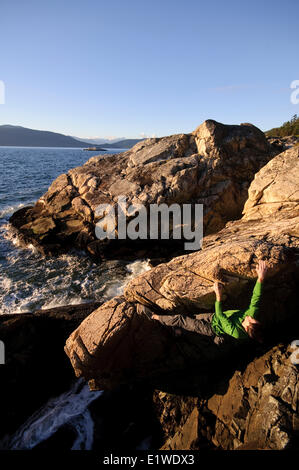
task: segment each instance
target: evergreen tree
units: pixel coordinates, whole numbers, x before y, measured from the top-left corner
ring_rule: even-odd
[[[284,122],[282,126],[277,128],[274,128],[266,132],[267,137],[283,137],[288,136],[295,135],[299,136],[299,119],[296,113],[289,121],[285,122]]]

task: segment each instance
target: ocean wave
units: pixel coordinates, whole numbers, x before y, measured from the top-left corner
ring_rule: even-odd
[[[139,274],[143,272],[147,271],[151,269],[151,267],[148,260],[138,260],[128,264],[126,267],[128,273],[124,279],[112,280],[111,285],[107,287],[106,293],[105,293],[107,300],[112,297],[122,295],[125,287],[130,280]]]
[[[10,205],[6,207],[5,207],[1,210],[0,211],[0,219],[7,219],[15,212],[23,207],[29,206],[34,204],[34,202],[32,201],[28,201],[28,202],[16,204],[14,205]]]
[[[23,250],[14,248],[14,250],[7,253],[3,268],[0,275],[0,293],[1,313],[17,313],[32,312],[38,309],[45,309],[69,305],[79,304],[96,301],[105,301],[117,295],[121,295],[126,284],[139,273],[150,269],[148,260],[135,261],[130,263],[119,260],[109,261],[97,264],[84,255],[77,253],[60,255],[56,258],[45,258],[33,250]]]
[[[75,251],[55,257],[43,257],[32,244],[25,249],[20,246],[18,237],[11,225],[6,222],[0,225],[0,264],[1,268],[0,275],[0,313],[18,313],[31,312],[38,310],[97,301],[105,301],[115,296],[122,294],[125,286],[131,279],[140,273],[150,269],[149,260],[139,260],[131,262],[119,260],[112,260],[98,264],[87,257],[84,252]]]

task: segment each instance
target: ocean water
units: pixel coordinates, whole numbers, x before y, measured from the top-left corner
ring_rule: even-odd
[[[102,153],[118,153],[119,150],[109,150],[105,152],[88,152],[81,149],[0,147],[0,314],[30,312],[36,310],[71,304],[75,304],[100,300],[106,300],[122,292],[123,287],[130,278],[150,268],[146,260],[137,261],[130,263],[122,261],[110,261],[98,264],[88,259],[84,253],[74,252],[51,258],[43,258],[32,246],[25,249],[19,247],[17,239],[12,236],[8,221],[13,212],[24,206],[31,205],[45,192],[56,177],[70,169],[81,165],[92,156]]]
[[[0,313],[22,313],[64,305],[75,304],[99,300],[106,300],[121,293],[126,283],[133,277],[151,267],[146,259],[132,262],[118,260],[97,264],[78,251],[55,257],[45,258],[31,247],[25,249],[18,246],[17,239],[13,237],[8,223],[10,215],[19,208],[33,204],[47,189],[51,183],[59,174],[67,172],[71,168],[81,165],[92,156],[102,152],[86,152],[80,149],[36,148],[22,148],[0,147]],[[77,436],[71,448],[90,450],[93,444],[93,432],[94,424],[88,408],[89,404],[100,396],[102,392],[90,392],[88,385],[81,379],[75,381],[71,389],[57,397],[53,397],[31,416],[5,443],[8,449],[31,449],[49,437],[66,423],[75,430]],[[140,449],[149,446],[148,441],[140,443]],[[111,150],[106,153],[119,153]]]

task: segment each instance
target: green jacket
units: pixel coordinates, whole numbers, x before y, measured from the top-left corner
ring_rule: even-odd
[[[221,301],[215,301],[215,312],[212,318],[211,324],[214,331],[217,335],[221,335],[226,334],[238,339],[244,339],[249,338],[245,330],[242,326],[242,323],[246,316],[250,316],[254,318],[258,315],[260,300],[262,292],[262,283],[257,281],[256,281],[249,307],[244,310],[232,310],[222,311],[222,305]]]

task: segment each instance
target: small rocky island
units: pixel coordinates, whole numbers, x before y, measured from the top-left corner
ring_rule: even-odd
[[[92,147],[83,148],[83,150],[88,151],[106,151],[106,149],[96,146],[90,146]]]
[[[145,140],[120,155],[100,155],[58,177],[33,207],[22,208],[11,217],[12,228],[23,245],[32,244],[45,255],[56,255],[74,247],[82,249],[99,262],[108,258],[151,258],[153,268],[129,281],[123,294],[99,305],[72,306],[22,315],[0,316],[0,337],[12,345],[7,365],[3,368],[0,407],[3,418],[0,428],[1,435],[16,428],[46,399],[64,389],[76,375],[88,381],[92,390],[105,390],[92,409],[95,422],[108,427],[106,437],[95,431],[95,444],[115,449],[122,442],[134,450],[138,437],[152,434],[154,449],[296,449],[299,443],[299,370],[293,358],[292,341],[299,339],[299,304],[297,291],[299,283],[299,146],[276,139],[272,141],[252,124],[226,125],[208,119],[192,133]],[[127,240],[99,240],[95,237],[96,207],[102,203],[116,204],[117,196],[126,194],[130,202],[180,204],[191,202],[204,204],[204,237],[202,250],[186,253],[180,244],[143,240],[135,244]],[[169,328],[142,315],[141,305],[156,306],[171,315],[178,312],[187,314],[212,312],[214,307],[213,281],[218,279],[225,283],[226,307],[245,308],[255,281],[255,266],[258,259],[266,259],[270,269],[270,276],[265,285],[262,310],[266,335],[264,343],[245,342],[241,344],[232,343],[219,352],[198,345],[196,334],[185,332],[180,338],[174,337]],[[26,407],[17,406],[20,389],[26,398]],[[126,396],[126,410],[117,405]],[[111,430],[113,416],[118,424]],[[64,440],[69,437],[65,429]]]

